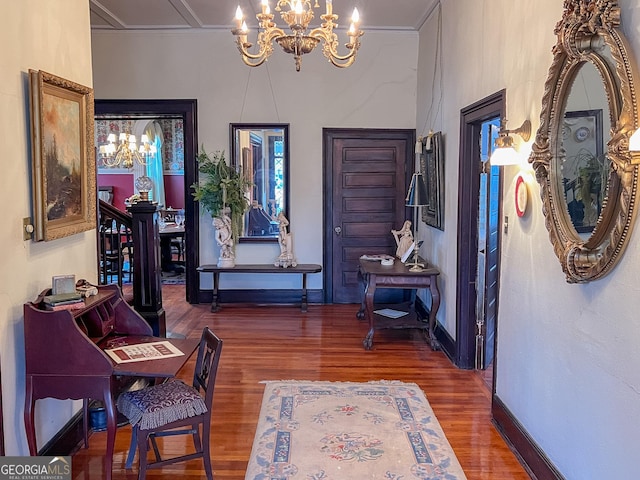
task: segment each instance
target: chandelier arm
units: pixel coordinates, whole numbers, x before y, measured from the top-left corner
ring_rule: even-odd
[[[357,31],[355,35],[350,35],[352,38],[350,43],[345,44],[345,45],[349,51],[344,55],[340,55],[337,50],[339,43],[337,35],[331,31],[328,32],[322,28],[317,28],[309,31],[309,36],[319,39],[323,41],[323,53],[330,61],[334,65],[338,67],[349,67],[355,60],[355,56],[361,45],[359,38],[365,33],[361,31]]]
[[[105,155],[103,157],[102,155],[103,164],[107,167],[112,168],[118,166],[119,162],[121,161],[115,157],[117,156],[113,156]]]
[[[253,45],[247,42],[243,42],[242,37],[238,34],[236,42],[239,50],[243,57],[244,63],[250,66],[260,66],[270,56],[273,51],[272,43],[275,38],[286,35],[283,29],[277,28],[273,28],[268,31],[259,32],[257,42],[259,46],[259,51],[256,53],[252,53],[247,50]],[[250,62],[250,60],[256,60],[259,62]]]

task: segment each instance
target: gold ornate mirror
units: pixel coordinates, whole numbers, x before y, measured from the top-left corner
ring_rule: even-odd
[[[625,249],[634,219],[639,159],[629,152],[628,139],[638,126],[638,101],[634,83],[635,67],[629,55],[626,40],[620,30],[620,10],[616,0],[565,0],[563,17],[555,29],[557,39],[542,101],[541,120],[530,159],[540,186],[546,225],[555,252],[569,283],[582,283],[601,278],[613,269]]]

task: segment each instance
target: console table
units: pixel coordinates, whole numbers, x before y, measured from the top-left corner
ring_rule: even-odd
[[[360,259],[359,264],[358,277],[365,289],[361,306],[357,314],[357,319],[366,319],[370,328],[362,344],[366,350],[372,349],[374,332],[378,329],[392,328],[396,329],[411,328],[427,330],[431,348],[436,351],[439,347],[439,343],[436,338],[434,329],[436,320],[436,316],[440,303],[440,293],[437,285],[438,269],[429,265],[421,271],[410,271],[409,267],[397,260],[390,266],[385,266],[379,261]],[[377,287],[408,289],[412,289],[412,298],[408,314],[398,318],[390,318],[374,313],[374,296]],[[429,288],[432,300],[428,323],[421,320],[415,311],[415,298],[416,290],[422,288]]]
[[[204,265],[197,268],[199,272],[213,273],[213,298],[211,306],[211,312],[218,312],[220,307],[218,296],[220,278],[219,280],[220,273],[240,273],[263,274],[302,274],[302,289],[301,308],[302,312],[306,312],[308,307],[307,294],[307,274],[314,273],[318,273],[322,271],[321,265],[315,264],[299,264],[285,268],[267,264],[238,264],[233,267],[219,267],[216,265]]]
[[[197,347],[199,339],[185,339],[153,337],[151,326],[124,301],[117,285],[98,286],[98,294],[87,298],[83,307],[77,310],[48,311],[44,309],[43,299],[51,290],[45,290],[34,302],[24,303],[24,334],[26,369],[24,421],[30,455],[37,455],[34,415],[36,400],[45,398],[68,399],[82,399],[84,418],[84,444],[88,446],[88,399],[100,400],[104,403],[107,417],[107,431],[105,465],[105,479],[110,480],[112,476],[113,453],[117,426],[114,397],[130,377],[155,379],[175,376]],[[118,364],[111,359],[104,350],[113,346],[132,345],[155,341],[168,341],[185,354],[180,356]]]

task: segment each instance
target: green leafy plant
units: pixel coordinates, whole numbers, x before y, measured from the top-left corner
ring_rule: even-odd
[[[245,195],[246,191],[252,184],[242,177],[242,173],[226,164],[224,150],[215,152],[211,155],[206,152],[203,145],[196,158],[198,165],[199,172],[207,176],[199,182],[201,183],[191,185],[194,191],[192,195],[214,218],[221,216],[224,207],[229,207],[232,224],[232,237],[237,241],[242,228],[243,214],[249,209],[249,201]]]

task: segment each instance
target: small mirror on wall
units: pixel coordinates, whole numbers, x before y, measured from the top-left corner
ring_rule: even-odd
[[[251,184],[246,193],[251,206],[245,215],[240,242],[278,242],[278,213],[283,212],[289,217],[289,124],[230,124],[231,165],[240,171]]]

